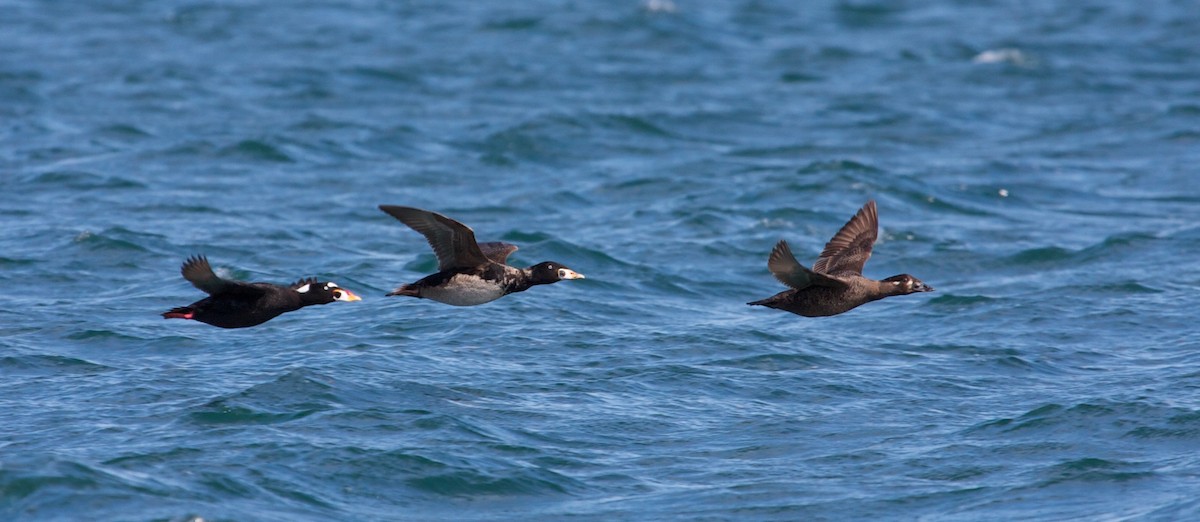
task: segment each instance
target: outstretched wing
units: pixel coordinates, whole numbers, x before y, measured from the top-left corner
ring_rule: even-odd
[[[501,242],[485,242],[477,244],[485,256],[494,262],[501,264],[506,264],[508,256],[519,249],[517,246],[512,244]]]
[[[796,290],[802,290],[810,286],[823,286],[841,288],[848,286],[844,281],[807,269],[796,260],[786,241],[781,240],[774,247],[768,259],[768,269],[780,282]]]
[[[813,272],[831,274],[850,273],[860,275],[866,262],[870,258],[873,245],[878,237],[878,220],[876,204],[872,199],[866,203],[839,231],[826,245],[813,267]]]
[[[252,296],[263,294],[263,289],[247,283],[223,279],[215,274],[206,258],[200,254],[188,258],[181,267],[182,276],[200,290],[211,295],[234,294]]]
[[[437,213],[416,208],[390,205],[379,205],[380,209],[424,236],[434,251],[439,263],[439,271],[460,268],[470,268],[484,265],[490,262],[476,242],[473,230],[461,223]]]

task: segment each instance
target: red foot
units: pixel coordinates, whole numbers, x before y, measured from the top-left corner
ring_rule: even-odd
[[[176,312],[167,312],[163,314],[163,317],[167,319],[175,318],[184,319],[193,319],[194,312],[190,311],[186,313]]]

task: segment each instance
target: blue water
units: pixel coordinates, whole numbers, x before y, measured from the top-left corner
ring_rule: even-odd
[[[1200,264],[1200,8],[1184,0],[1015,2],[841,0],[408,2],[122,1],[0,1],[0,458],[0,520],[809,520],[898,519],[1182,520],[1200,518]],[[515,264],[556,260],[588,275],[467,309],[382,294],[433,271],[437,263],[421,237],[375,208],[380,202],[435,209],[473,226],[480,239],[519,243]],[[766,270],[766,255],[780,238],[810,264],[828,238],[868,199],[878,200],[882,231],[866,275],[914,274],[939,291],[878,301],[834,318],[810,319],[743,304],[783,290]],[[225,330],[157,315],[202,297],[177,271],[191,254],[205,254],[225,277],[283,283],[318,275],[364,295],[364,301],[306,308],[252,329]]]

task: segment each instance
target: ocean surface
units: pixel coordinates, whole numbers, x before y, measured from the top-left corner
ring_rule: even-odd
[[[125,521],[370,520],[1196,520],[1200,511],[1200,11],[1192,0],[1012,2],[843,0],[413,1],[0,1],[0,520]],[[866,276],[912,273],[938,290],[871,303],[836,317],[813,319],[744,304],[785,289],[766,270],[767,254],[781,238],[808,264],[844,222],[871,198],[878,202],[882,231]],[[375,208],[382,203],[434,209],[472,226],[480,239],[519,244],[513,264],[559,261],[587,276],[466,308],[383,294],[436,270],[424,238]],[[226,278],[284,283],[311,276],[333,280],[365,300],[305,308],[250,329],[226,330],[158,315],[204,295],[181,278],[178,266],[192,254],[204,254]]]

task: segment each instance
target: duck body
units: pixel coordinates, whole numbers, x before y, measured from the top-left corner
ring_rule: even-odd
[[[455,306],[472,306],[490,302],[518,290],[516,284],[521,275],[519,269],[493,263],[482,267],[442,271],[432,274],[413,283],[407,284],[388,294],[424,298]]]
[[[868,201],[826,245],[817,261],[810,270],[795,259],[786,241],[778,241],[768,259],[768,270],[781,282],[791,288],[771,297],[747,303],[786,311],[806,317],[822,317],[840,314],[867,303],[892,296],[935,290],[910,274],[901,274],[878,281],[864,277],[862,270],[870,256],[878,234],[878,219],[875,201]]]
[[[259,325],[284,313],[300,309],[303,305],[297,293],[283,291],[286,289],[267,283],[251,283],[247,292],[228,292],[205,298],[184,307],[175,308],[163,314],[165,318],[191,319],[222,328],[241,328]]]
[[[528,268],[513,267],[506,264],[508,256],[519,248],[514,245],[500,242],[477,243],[472,230],[464,224],[434,212],[415,208],[380,204],[380,209],[424,235],[439,260],[439,271],[415,282],[403,285],[386,295],[393,296],[404,296],[428,299],[455,306],[473,306],[490,302],[509,294],[524,291],[536,285],[549,284],[568,279],[582,279],[584,276],[558,263],[547,261]]]
[[[910,292],[899,291],[899,288],[884,281],[876,281],[859,276],[846,278],[847,286],[810,286],[802,290],[790,289],[765,299],[748,303],[786,311],[806,317],[821,317],[841,314],[864,304],[893,295],[903,295]]]
[[[195,256],[187,260],[181,267],[182,276],[210,296],[183,307],[176,307],[162,314],[163,318],[193,320],[223,328],[241,328],[259,325],[278,316],[310,305],[325,304],[336,301],[356,301],[362,299],[332,282],[320,282],[313,278],[303,279],[289,286],[258,282],[249,283],[224,279],[216,276],[205,257]]]

